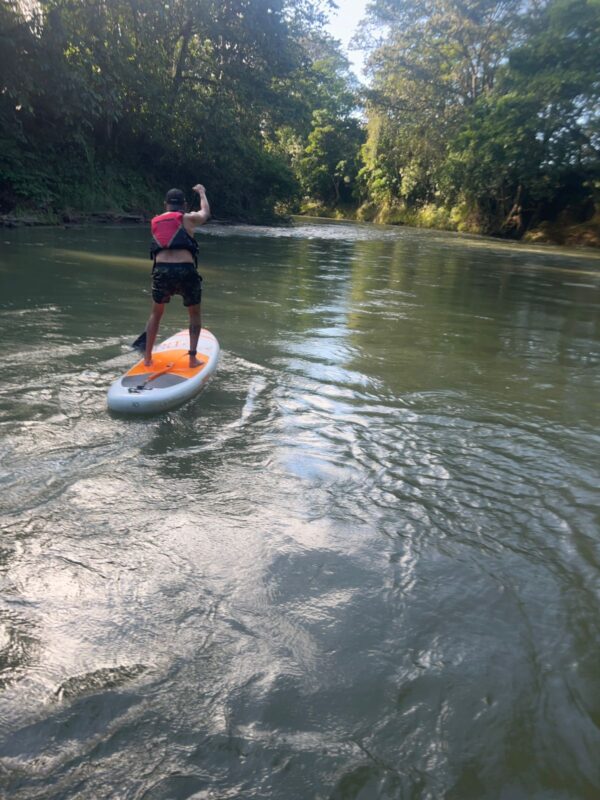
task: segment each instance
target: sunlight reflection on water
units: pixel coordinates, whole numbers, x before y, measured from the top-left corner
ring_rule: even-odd
[[[142,328],[148,307],[135,236],[128,231],[101,230],[87,255],[80,232],[27,231],[71,254],[85,280],[72,281],[73,267],[51,257],[52,271],[14,244],[0,255],[13,269],[10,305],[0,312],[4,349],[0,395],[2,538],[0,542],[0,784],[12,799],[245,797],[326,798],[497,798],[501,786],[516,800],[538,797],[592,797],[600,781],[594,753],[600,743],[594,721],[598,687],[597,482],[596,371],[600,363],[598,273],[577,255],[547,256],[468,246],[440,233],[318,223],[283,229],[212,225],[201,238],[207,324],[220,340],[224,354],[215,379],[200,397],[177,411],[144,420],[114,419],[105,409],[107,387],[132,361],[127,345]],[[180,326],[182,309],[173,301],[162,325]],[[123,253],[105,266],[102,249]]]

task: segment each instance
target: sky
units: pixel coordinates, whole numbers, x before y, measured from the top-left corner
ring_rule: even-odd
[[[344,48],[351,63],[354,72],[359,79],[364,80],[364,74],[362,70],[362,63],[363,57],[360,52],[348,50],[348,45],[360,21],[365,15],[365,10],[369,0],[336,0],[339,9],[331,14],[328,29],[332,36],[342,41]]]

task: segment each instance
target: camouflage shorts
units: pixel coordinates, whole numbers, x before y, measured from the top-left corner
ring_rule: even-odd
[[[155,263],[152,272],[152,297],[155,303],[168,303],[174,294],[182,295],[184,307],[200,304],[202,291],[202,278],[198,273],[194,264],[188,263]]]

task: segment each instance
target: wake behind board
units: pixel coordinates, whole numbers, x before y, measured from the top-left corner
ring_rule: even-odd
[[[109,387],[107,400],[109,410],[129,414],[148,414],[167,410],[180,405],[199,393],[216,369],[220,350],[217,339],[207,329],[202,329],[197,346],[197,358],[201,363],[200,367],[189,369],[189,330],[183,330],[167,339],[154,348],[152,366],[146,367],[141,360]]]

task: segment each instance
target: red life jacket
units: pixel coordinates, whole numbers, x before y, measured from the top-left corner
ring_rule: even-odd
[[[158,252],[165,250],[179,249],[188,250],[194,258],[195,263],[197,259],[198,245],[194,238],[186,231],[183,225],[183,212],[167,212],[152,218],[151,225],[152,241],[150,251],[150,256],[154,261]]]

